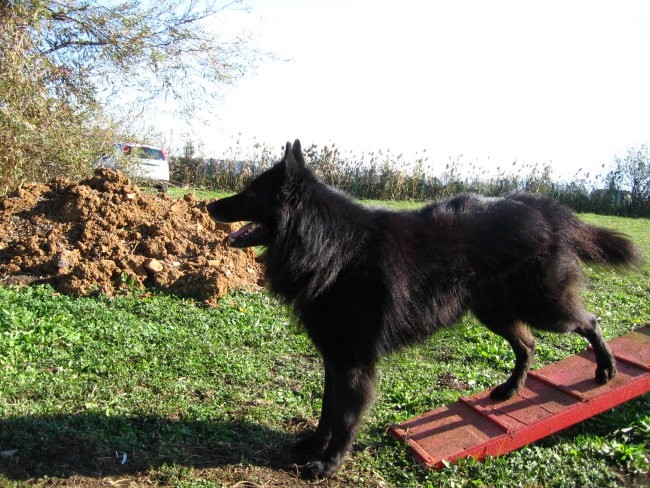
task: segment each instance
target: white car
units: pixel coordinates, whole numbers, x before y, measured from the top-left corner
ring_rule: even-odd
[[[142,144],[130,143],[117,143],[113,145],[113,154],[106,154],[101,157],[96,165],[122,171],[129,177],[137,179],[144,179],[152,181],[155,187],[163,191],[166,190],[169,184],[169,164],[167,156],[162,149],[152,146]]]

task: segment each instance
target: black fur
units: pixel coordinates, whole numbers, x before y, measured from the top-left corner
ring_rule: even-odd
[[[607,383],[616,373],[613,359],[595,318],[583,308],[580,297],[581,273],[580,260],[619,266],[632,266],[641,260],[637,249],[621,235],[583,223],[561,204],[541,196],[519,192],[502,198],[462,195],[428,205],[419,210],[399,212],[362,207],[345,195],[320,182],[304,161],[298,140],[292,146],[288,142],[283,160],[251,182],[242,193],[207,205],[212,218],[223,221],[249,220],[257,224],[231,236],[231,246],[266,245],[266,274],[271,291],[291,304],[324,359],[325,381],[321,417],[315,433],[298,443],[295,452],[309,462],[302,470],[307,478],[327,476],[336,470],[353,441],[362,413],[373,397],[376,361],[384,354],[426,339],[435,329],[456,323],[464,312],[471,310],[484,325],[510,342],[515,354],[515,366],[510,378],[491,392],[495,402],[512,397],[523,383],[532,359],[534,340],[528,326],[556,332],[576,332],[591,342],[597,357],[596,382]]]

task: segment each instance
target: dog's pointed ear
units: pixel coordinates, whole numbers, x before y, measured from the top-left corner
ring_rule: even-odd
[[[300,141],[297,138],[292,146],[288,141],[285,147],[285,154],[284,159],[287,175],[297,175],[305,168],[305,161],[302,152]]]
[[[300,139],[296,139],[293,144],[292,150],[293,152],[294,158],[304,166],[304,158],[302,153],[301,144],[299,140]]]
[[[292,146],[290,142],[287,142],[285,146],[285,153],[283,159],[286,160],[289,156],[290,155],[292,150]]]

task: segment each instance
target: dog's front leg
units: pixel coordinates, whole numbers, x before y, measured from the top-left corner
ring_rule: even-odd
[[[334,404],[333,403],[333,373],[331,365],[325,362],[325,372],[324,387],[320,418],[316,430],[298,441],[293,447],[293,455],[294,461],[299,465],[311,460],[320,458],[328,444],[332,433],[332,421]]]
[[[332,400],[331,437],[326,448],[322,453],[320,458],[309,463],[303,468],[302,473],[305,478],[311,479],[327,477],[334,473],[351,447],[364,410],[372,400],[374,395],[374,386],[376,377],[374,363],[355,366],[336,364],[331,365],[332,389],[333,395]]]

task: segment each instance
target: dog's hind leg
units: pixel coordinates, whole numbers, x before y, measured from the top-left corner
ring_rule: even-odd
[[[352,367],[337,364],[332,369],[333,407],[331,419],[331,437],[327,446],[319,458],[307,464],[302,470],[303,478],[312,479],[326,477],[334,473],[351,447],[356,435],[356,431],[360,423],[362,413],[374,397],[374,386],[376,378],[374,364]]]
[[[558,254],[549,257],[538,270],[540,278],[535,281],[534,292],[527,295],[535,297],[524,306],[519,308],[519,313],[527,323],[536,328],[558,333],[574,332],[587,339],[593,347],[597,364],[595,379],[600,384],[606,383],[616,375],[615,362],[610,350],[602,335],[602,331],[594,316],[585,309],[581,297],[581,281],[582,273],[577,261],[570,255],[562,255],[558,250]]]
[[[512,397],[524,383],[533,358],[535,345],[535,341],[527,325],[517,321],[507,327],[496,327],[486,324],[488,328],[505,339],[511,346],[515,355],[515,365],[509,378],[503,383],[494,388],[490,394],[491,398],[496,401],[503,401]]]
[[[575,332],[589,341],[593,348],[597,365],[595,376],[596,381],[600,384],[605,384],[616,375],[615,361],[607,344],[603,337],[601,329],[595,317],[585,310],[580,302],[572,294],[567,294],[563,303],[557,304],[549,302],[547,310],[535,317],[530,318],[529,323],[533,326],[540,329],[560,333]]]
[[[616,373],[616,368],[614,359],[607,343],[603,338],[602,331],[595,317],[589,315],[573,331],[587,339],[592,346],[595,354],[597,365],[595,376],[597,383],[604,384],[615,377]]]

